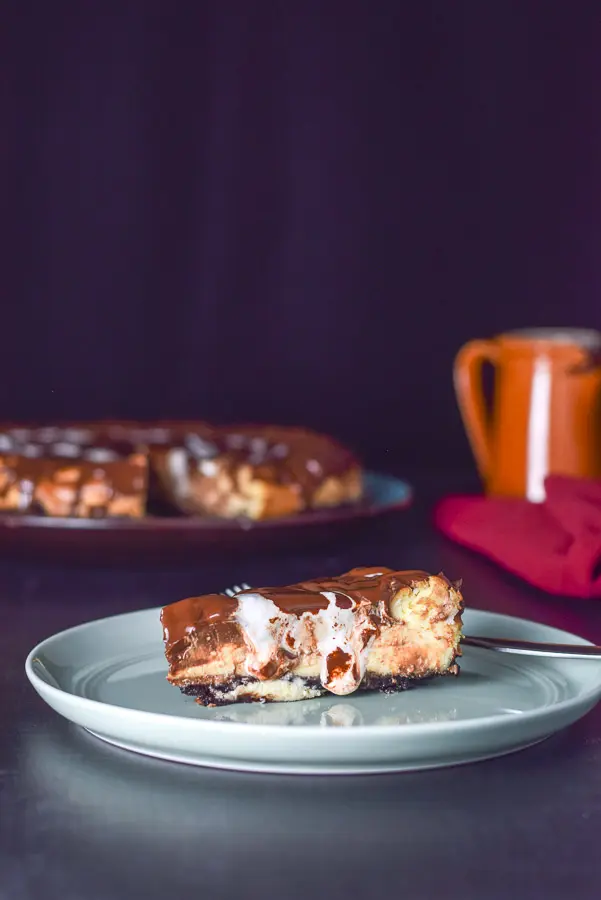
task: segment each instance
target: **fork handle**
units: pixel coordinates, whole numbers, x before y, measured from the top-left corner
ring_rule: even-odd
[[[466,645],[506,653],[548,657],[555,657],[571,659],[601,659],[601,646],[584,644],[568,644],[537,642],[500,638],[464,635],[461,642]]]

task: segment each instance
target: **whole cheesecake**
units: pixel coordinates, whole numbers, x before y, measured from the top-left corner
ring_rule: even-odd
[[[263,425],[217,426],[202,422],[165,422],[150,424],[135,422],[101,422],[29,427],[9,426],[0,431],[0,510],[16,513],[87,518],[121,517],[140,518],[159,505],[163,511],[188,515],[209,515],[225,519],[243,518],[259,520],[299,514],[306,510],[358,502],[363,494],[362,466],[352,452],[331,437],[300,428]]]

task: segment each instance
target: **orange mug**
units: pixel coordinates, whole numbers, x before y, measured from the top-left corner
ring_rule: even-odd
[[[454,380],[458,404],[479,472],[488,494],[502,496],[522,496],[533,502],[545,500],[544,480],[549,473],[601,478],[601,333],[592,330],[539,328],[507,332],[491,340],[475,340],[463,346],[455,359]],[[493,365],[495,374],[492,408],[488,411],[482,384],[482,365],[487,362]]]

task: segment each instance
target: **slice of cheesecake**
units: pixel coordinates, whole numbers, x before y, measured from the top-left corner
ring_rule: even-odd
[[[113,517],[140,518],[145,514],[148,476],[148,463],[146,455],[132,446],[83,445],[64,439],[50,444],[29,440],[22,443],[11,442],[10,436],[0,433],[0,512],[88,519]]]
[[[217,706],[242,702],[288,701],[308,699],[326,694],[347,695],[358,690],[401,691],[434,676],[458,674],[463,602],[459,583],[452,583],[443,575],[430,575],[422,571],[397,571],[381,568],[356,568],[338,577],[308,581],[282,588],[262,588],[240,592],[231,598],[216,594],[189,598],[164,607],[161,614],[166,657],[169,665],[168,680],[203,706]]]

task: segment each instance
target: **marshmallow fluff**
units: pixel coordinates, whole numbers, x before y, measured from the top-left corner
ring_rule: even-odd
[[[367,656],[377,633],[366,614],[357,614],[354,601],[344,592],[324,591],[320,593],[328,603],[327,608],[313,612],[305,612],[300,615],[284,612],[270,599],[256,592],[244,593],[237,596],[238,605],[235,617],[243,632],[249,651],[247,674],[256,677],[275,676],[279,660],[285,661],[299,644],[312,632],[317,655],[320,661],[320,682],[325,689],[339,696],[355,692],[365,675]]]
[[[247,666],[249,675],[260,676],[271,662],[279,657],[286,634],[293,630],[295,616],[282,612],[272,601],[258,593],[248,593],[237,596],[238,606],[236,618],[244,633],[250,652]]]
[[[168,468],[174,484],[175,489],[180,497],[185,497],[189,492],[190,485],[189,480],[188,457],[185,449],[181,448],[174,448],[169,451],[167,459]]]

